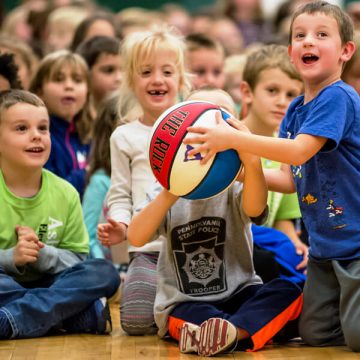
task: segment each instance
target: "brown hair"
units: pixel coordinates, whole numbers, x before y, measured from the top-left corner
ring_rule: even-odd
[[[15,89],[8,89],[10,90],[0,91],[0,122],[3,112],[8,109],[14,105],[21,103],[29,104],[38,107],[45,107],[44,102],[36,95],[30,92],[25,90]]]
[[[254,90],[258,82],[260,75],[262,71],[267,69],[278,68],[290,77],[290,78],[302,81],[294,66],[291,63],[288,54],[286,46],[282,45],[271,44],[262,47],[255,51],[250,53],[247,57],[246,63],[243,72],[243,80],[247,82],[251,89]]]
[[[87,173],[87,182],[90,178],[97,170],[102,169],[109,177],[111,174],[110,147],[110,137],[112,133],[119,124],[117,109],[119,94],[115,93],[109,99],[105,100],[94,122],[94,136],[92,140],[91,148],[89,156],[89,170]]]
[[[293,31],[292,33],[293,24],[296,18],[302,14],[311,14],[322,13],[335,19],[338,25],[339,30],[339,34],[343,45],[348,42],[353,40],[353,24],[351,19],[349,15],[342,11],[340,7],[336,5],[331,4],[325,1],[314,1],[316,2],[307,3],[295,11],[292,18],[290,26],[289,40],[289,44],[291,44]]]
[[[45,56],[40,63],[38,69],[33,78],[30,85],[30,91],[36,94],[40,94],[45,83],[54,79],[64,66],[68,65],[75,71],[79,71],[84,74],[84,77],[88,85],[88,67],[85,60],[78,54],[76,54],[68,50],[58,50]],[[82,143],[86,144],[90,141],[92,134],[92,119],[88,116],[86,104],[83,109],[74,117],[74,124],[77,132]]]

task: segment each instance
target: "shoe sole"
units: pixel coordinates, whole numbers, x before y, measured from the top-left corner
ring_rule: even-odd
[[[103,311],[102,309],[100,320],[101,318],[101,322],[98,322],[98,328],[99,330],[95,333],[100,334],[107,334],[111,333],[112,329],[112,322],[111,318],[110,309],[107,300],[100,299],[100,300],[104,306]]]
[[[198,345],[199,341],[198,339],[200,327],[196,325],[189,323],[184,323],[181,328],[180,330],[179,343],[179,349],[181,353],[189,353],[198,352]]]
[[[204,322],[200,326],[200,331],[198,347],[198,355],[207,357],[212,356],[225,351],[231,347],[236,342],[237,338],[237,328],[228,321],[224,319],[218,318],[211,318]]]

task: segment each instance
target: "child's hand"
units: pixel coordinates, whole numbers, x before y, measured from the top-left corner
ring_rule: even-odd
[[[192,144],[193,148],[188,154],[190,157],[200,152],[207,155],[201,160],[201,164],[205,164],[217,153],[231,148],[231,143],[229,140],[231,135],[238,130],[228,124],[233,125],[232,124],[234,119],[228,120],[229,124],[226,123],[222,118],[220,111],[216,111],[216,125],[213,127],[188,127],[188,132],[192,134],[192,136],[185,138],[183,142],[185,144]]]
[[[301,241],[299,240],[298,242],[294,243],[295,248],[298,255],[302,255],[303,256],[303,260],[296,266],[296,269],[299,270],[306,268],[308,261],[308,246]]]
[[[40,249],[44,247],[44,243],[40,242],[34,230],[29,227],[25,226],[16,226],[16,231],[18,236],[18,240],[17,244],[14,249],[13,258],[14,256],[14,264],[17,266],[23,266],[29,263],[33,263],[37,261],[39,254]]]
[[[102,245],[109,247],[109,246],[118,244],[126,240],[126,233],[127,227],[124,223],[118,222],[110,218],[109,218],[107,223],[103,224],[99,224],[97,228],[97,236]]]

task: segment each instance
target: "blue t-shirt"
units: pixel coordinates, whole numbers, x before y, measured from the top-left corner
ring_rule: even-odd
[[[317,97],[304,105],[304,97],[300,96],[291,103],[280,129],[280,137],[293,139],[299,134],[306,134],[328,138],[324,148],[303,165],[291,167],[296,186],[303,219],[307,230],[310,236],[310,255],[318,259],[354,259],[360,257],[360,112],[360,98],[354,89],[343,82],[339,81],[321,90]]]

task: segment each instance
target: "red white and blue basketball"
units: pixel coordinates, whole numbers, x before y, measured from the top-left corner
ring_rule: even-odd
[[[241,169],[241,161],[236,150],[228,150],[218,153],[204,165],[199,163],[205,154],[198,153],[189,158],[188,153],[194,147],[183,144],[184,137],[193,136],[186,129],[191,126],[204,126],[208,127],[215,126],[216,122],[215,114],[220,110],[224,121],[231,116],[225,110],[211,103],[203,101],[186,101],[176,104],[167,110],[158,118],[153,127],[149,141],[149,158],[152,171],[161,185],[175,195],[194,200],[212,197],[226,190],[236,179]]]

